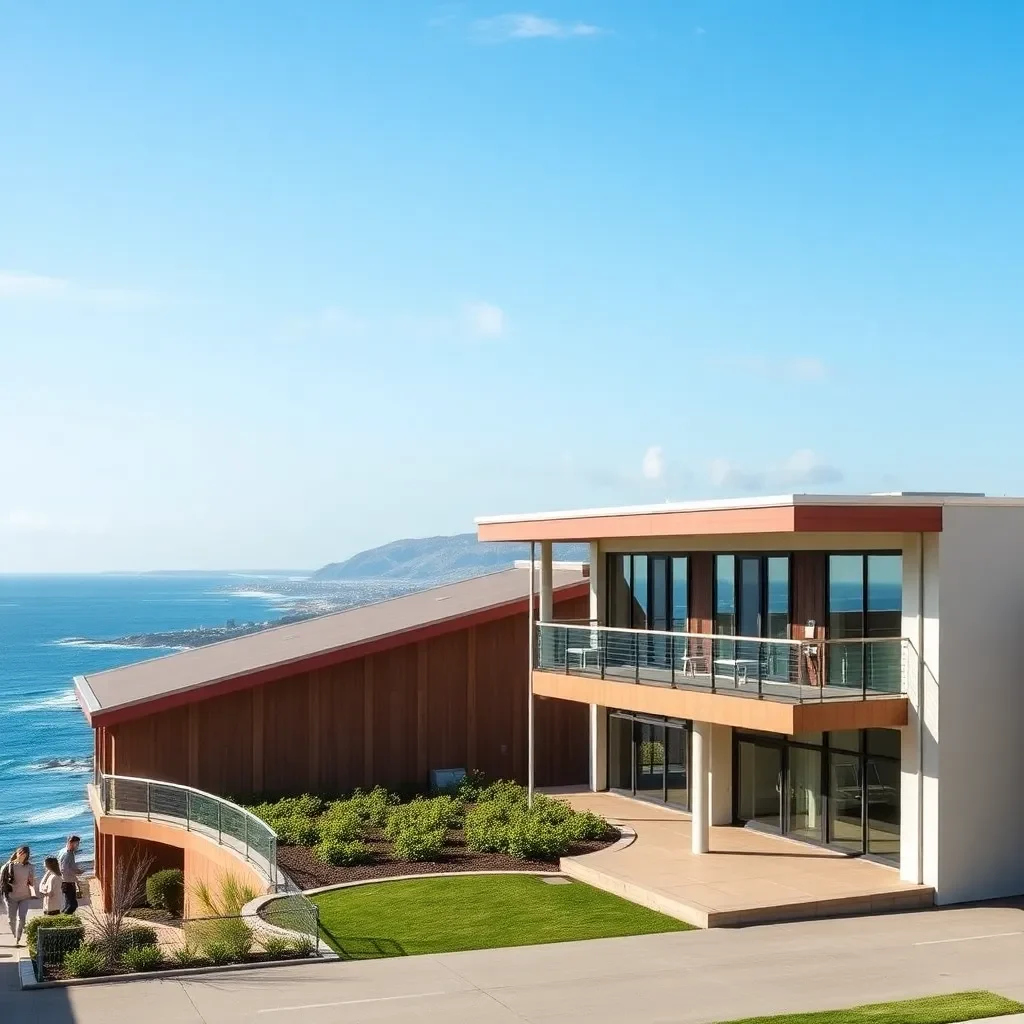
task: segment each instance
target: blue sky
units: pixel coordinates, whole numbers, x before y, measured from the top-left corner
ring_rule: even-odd
[[[311,567],[399,536],[468,530],[475,514],[797,490],[964,489],[1024,494],[1024,464],[1011,453],[1021,435],[1024,307],[1024,6],[1007,3],[636,2],[436,3],[58,3],[0,3],[0,571],[218,567]]]

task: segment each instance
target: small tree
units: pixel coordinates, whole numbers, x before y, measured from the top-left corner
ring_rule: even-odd
[[[88,907],[86,915],[95,944],[104,957],[108,969],[114,966],[123,952],[128,930],[124,922],[131,909],[144,900],[145,884],[154,860],[152,856],[145,856],[136,848],[128,856],[117,859],[113,880],[110,891],[109,908],[100,910],[93,906]]]

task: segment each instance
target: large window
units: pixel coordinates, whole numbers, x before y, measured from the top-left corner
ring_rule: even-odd
[[[736,732],[734,816],[738,823],[749,824],[807,841],[825,844],[853,855],[867,854],[897,862],[900,856],[900,731],[882,729],[794,735],[790,740],[776,735]]]
[[[898,686],[900,652],[897,645],[863,643],[864,638],[893,638],[901,636],[902,598],[902,555],[880,553],[876,554],[830,554],[828,565],[828,637],[833,642],[829,647],[828,679],[831,685],[888,689],[890,682]]]
[[[609,716],[608,743],[608,788],[685,809],[689,809],[689,723],[675,719],[664,719],[613,710]]]
[[[609,554],[607,562],[607,624],[614,627],[651,630],[685,632],[688,625],[689,595],[688,560],[686,556],[651,554]]]

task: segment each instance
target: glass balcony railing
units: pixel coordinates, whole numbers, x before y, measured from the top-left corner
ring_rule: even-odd
[[[229,801],[190,787],[147,779],[104,774],[97,771],[94,783],[103,813],[120,817],[133,817],[156,821],[199,833],[217,844],[228,848],[254,866],[276,891],[280,887],[281,877],[277,865],[277,833],[264,822],[245,809]]]
[[[535,669],[640,684],[730,693],[791,702],[892,696],[906,693],[909,643],[905,638],[861,638],[837,640],[790,640],[624,629],[589,624],[541,623],[536,626],[534,657]]]

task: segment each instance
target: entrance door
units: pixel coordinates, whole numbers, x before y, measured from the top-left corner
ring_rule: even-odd
[[[775,831],[781,831],[782,813],[783,747],[769,742],[742,739],[737,743],[736,818],[743,823],[752,822]]]

